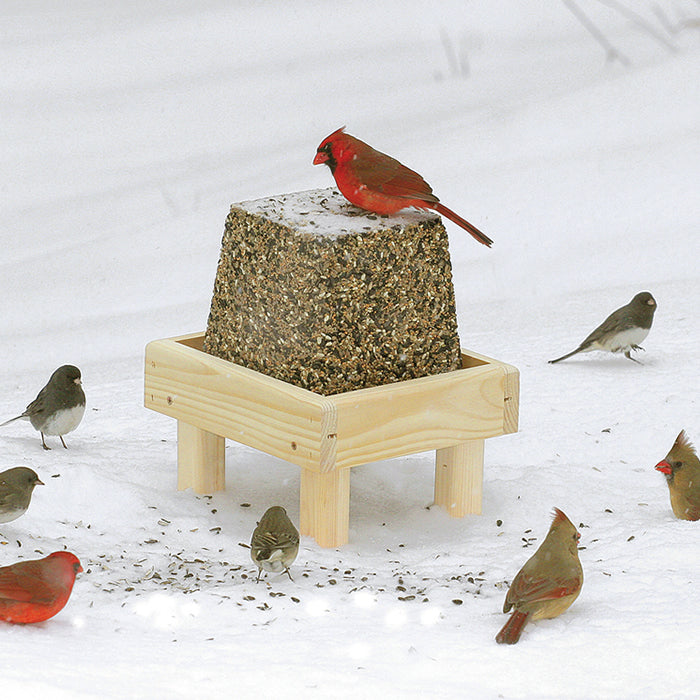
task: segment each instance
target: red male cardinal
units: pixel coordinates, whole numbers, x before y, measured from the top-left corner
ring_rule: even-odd
[[[692,521],[700,520],[700,461],[685,431],[681,431],[665,459],[658,463],[655,468],[665,475],[669,489],[672,509],[677,518]]]
[[[498,643],[514,644],[518,642],[523,628],[528,621],[555,617],[567,610],[579,595],[583,581],[583,571],[578,555],[578,543],[580,535],[564,513],[555,507],[555,515],[546,538],[536,552],[524,565],[511,584],[504,603],[503,612],[507,612],[514,607],[514,612],[496,637]]]
[[[352,203],[361,208],[378,214],[389,215],[411,206],[421,209],[433,209],[470,233],[477,240],[490,248],[493,241],[467,221],[440,203],[429,184],[417,173],[411,170],[392,157],[380,152],[358,139],[344,132],[344,127],[329,135],[319,146],[313,163],[328,165],[342,194]]]
[[[32,623],[41,622],[54,616],[65,606],[70,596],[77,573],[84,571],[76,555],[66,551],[52,553],[43,559],[23,561],[4,567],[0,567],[0,619],[12,623]]]

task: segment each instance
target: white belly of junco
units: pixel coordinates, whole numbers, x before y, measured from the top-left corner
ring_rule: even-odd
[[[45,435],[58,436],[66,435],[76,429],[80,423],[83,417],[85,409],[85,405],[78,405],[71,408],[58,410],[51,416],[47,419],[43,425],[42,431]]]
[[[609,337],[593,343],[599,347],[591,347],[587,350],[595,350],[597,349],[609,351],[615,353],[622,352],[640,345],[649,334],[649,328],[634,327],[621,331]]]

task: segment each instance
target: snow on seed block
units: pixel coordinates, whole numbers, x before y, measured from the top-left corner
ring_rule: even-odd
[[[288,194],[232,205],[226,222],[203,349],[210,354],[317,393],[327,395],[447,372],[460,367],[460,350],[447,234],[437,214],[408,210],[390,218],[365,212],[348,203],[334,188]]]

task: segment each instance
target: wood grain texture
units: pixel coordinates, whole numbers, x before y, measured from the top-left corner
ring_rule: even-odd
[[[505,376],[504,379],[504,417],[503,434],[517,433],[519,424],[519,404],[520,390],[519,373],[517,369],[508,365],[504,365]]]
[[[300,500],[300,534],[313,537],[321,547],[337,547],[348,542],[349,521],[350,469],[338,470],[327,473],[318,473],[302,468],[301,473]]]
[[[449,515],[460,518],[467,514],[481,514],[482,507],[484,440],[473,440],[452,447],[436,450],[435,483],[435,503],[445,509]]]
[[[225,489],[225,439],[219,436],[178,420],[177,444],[178,450],[178,490],[184,490],[191,487],[197,494],[209,494]]]
[[[462,354],[463,369],[432,376],[324,397],[201,352],[201,333],[173,339],[152,342],[146,348],[145,405],[150,408],[219,435],[233,439],[308,469],[325,472],[427,450],[453,446],[471,440],[497,436],[517,430],[518,402],[518,370],[510,366],[466,350]]]
[[[232,439],[304,467],[319,470],[321,461],[320,439],[324,405],[323,397],[209,355],[197,349],[202,333],[177,339],[154,341],[146,347],[145,387],[145,405],[149,408],[220,436]]]
[[[432,449],[448,447],[470,440],[497,436],[511,431],[512,425],[506,426],[505,390],[507,373],[502,365],[491,363],[444,374],[400,383],[385,387],[378,387],[346,393],[332,397],[337,406],[338,426],[337,467],[343,468]]]

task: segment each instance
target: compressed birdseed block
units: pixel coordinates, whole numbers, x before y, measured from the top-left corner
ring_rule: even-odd
[[[232,205],[226,222],[204,344],[205,352],[314,392],[327,395],[447,372],[460,367],[460,351],[447,233],[438,215],[409,209],[393,217],[378,216],[354,207],[333,188],[276,196]]]

